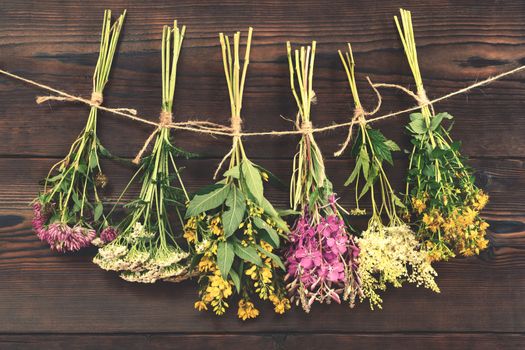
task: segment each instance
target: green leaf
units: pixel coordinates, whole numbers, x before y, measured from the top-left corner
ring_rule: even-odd
[[[422,134],[426,133],[428,129],[427,130],[426,124],[424,119],[415,119],[408,124],[407,128],[412,132],[416,134]]]
[[[399,197],[394,194],[393,195],[393,201],[396,206],[400,208],[405,208],[405,206],[403,202]]]
[[[260,204],[266,214],[267,214],[273,219],[277,226],[285,232],[289,232],[289,228],[286,222],[282,219],[280,215],[270,202],[265,198],[263,196],[263,199]]]
[[[362,189],[360,194],[358,198],[359,199],[361,199],[369,190],[372,184],[370,181],[367,181]]]
[[[230,191],[226,200],[226,205],[228,206],[228,210],[224,211],[222,215],[222,220],[225,237],[230,237],[238,228],[244,217],[244,214],[246,210],[246,204],[244,196],[240,190],[236,187],[233,187],[231,191]]]
[[[301,213],[301,212],[296,210],[290,209],[277,209],[277,212],[279,216],[283,216],[300,215]]]
[[[234,248],[235,254],[242,259],[250,262],[256,265],[261,266],[262,266],[262,261],[255,248],[252,246],[244,247],[239,243],[234,246]]]
[[[87,176],[87,166],[84,164],[79,164],[76,170],[80,173]]]
[[[265,172],[268,177],[268,183],[275,187],[279,189],[286,190],[288,189],[286,184],[278,177],[263,167],[257,164],[253,164],[259,171],[261,174]]]
[[[241,164],[242,176],[248,190],[254,197],[259,204],[262,202],[263,196],[263,184],[261,176],[259,170],[253,166],[250,160],[244,159]]]
[[[217,188],[206,194],[200,195],[195,195],[189,204],[185,217],[188,218],[218,207],[225,202],[230,190],[230,185],[224,185]]]
[[[94,208],[94,221],[96,222],[99,220],[103,213],[103,206],[102,202],[97,202]]]
[[[399,147],[394,141],[390,140],[386,140],[384,143],[388,148],[391,151],[400,151],[400,149]]]
[[[423,114],[419,112],[415,112],[417,113],[411,113],[409,116],[409,117],[411,121],[418,120],[423,120],[424,118]]]
[[[365,178],[368,178],[368,176],[370,165],[370,159],[366,147],[362,147],[359,156],[361,165],[363,172]]]
[[[87,166],[91,169],[96,168],[98,164],[98,158],[96,152],[90,152],[89,161],[89,165]]]
[[[436,115],[431,119],[430,127],[430,131],[431,129],[433,131],[437,129],[443,119],[444,115],[443,113],[440,113]]]
[[[232,268],[229,272],[229,275],[235,286],[237,293],[240,293],[241,287],[241,280],[239,276],[235,270],[233,269]],[[242,270],[241,273],[242,275]]]
[[[239,179],[240,174],[239,171],[239,166],[237,165],[227,170],[223,175],[225,177],[231,177],[237,179]]]
[[[355,181],[358,175],[360,170],[361,170],[361,166],[362,162],[361,163],[361,158],[357,158],[359,159],[356,162],[356,164],[352,172],[346,181],[345,180],[344,186],[348,186],[349,185]]]
[[[280,244],[279,236],[277,232],[266,222],[262,219],[256,216],[253,220],[254,223],[258,228],[263,230],[267,232],[270,239],[269,243],[273,242],[275,247],[278,248]]]
[[[98,151],[101,156],[108,158],[112,157],[112,156],[108,149],[103,146],[99,143],[98,146]]]
[[[234,259],[234,251],[233,244],[227,241],[222,241],[218,243],[217,252],[217,264],[222,275],[225,279],[227,277],[231,269]]]
[[[429,164],[430,165],[425,166],[424,171],[423,169],[423,174],[428,177],[435,177],[434,166]]]
[[[262,252],[265,255],[271,258],[281,269],[286,270],[286,269],[282,261],[278,256],[274,254],[269,252],[263,248],[259,246],[258,245],[258,250]]]
[[[189,152],[183,149],[170,144],[171,151],[174,157],[177,158],[184,158],[186,159],[197,158],[199,155],[195,153]]]

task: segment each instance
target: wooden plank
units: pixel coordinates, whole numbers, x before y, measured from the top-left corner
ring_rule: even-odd
[[[228,123],[229,111],[217,37],[217,31],[229,32],[252,25],[256,28],[243,110],[245,130],[290,129],[292,125],[278,116],[293,117],[296,113],[289,87],[284,44],[287,39],[302,44],[316,38],[319,42],[315,87],[319,102],[313,109],[314,124],[321,125],[347,121],[350,115],[350,95],[336,50],[345,48],[345,41],[353,41],[362,96],[368,109],[375,103],[375,96],[364,80],[367,74],[375,80],[413,86],[392,19],[399,7],[393,2],[371,7],[368,1],[334,1],[329,4],[313,0],[291,3],[266,0],[254,4],[239,2],[198,4],[185,0],[172,3],[157,2],[146,5],[140,2],[112,1],[111,6],[116,12],[126,6],[129,10],[120,51],[106,96],[107,105],[135,107],[154,121],[158,113],[160,97],[159,40],[162,25],[169,24],[175,16],[189,28],[179,72],[175,112],[176,120],[196,118]],[[522,53],[525,45],[525,3],[514,0],[471,6],[466,2],[444,5],[441,1],[430,2],[408,1],[403,5],[413,10],[421,66],[429,97],[436,97],[524,62]],[[89,95],[91,76],[98,48],[99,20],[105,5],[93,0],[63,3],[55,0],[43,4],[37,1],[9,2],[3,6],[0,24],[0,65],[4,68],[82,95]],[[468,94],[450,99],[437,107],[457,116],[455,135],[464,141],[466,155],[522,157],[523,153],[521,138],[525,131],[525,123],[522,117],[525,98],[522,74]],[[58,156],[64,154],[72,140],[81,129],[87,113],[86,108],[65,103],[38,107],[32,103],[37,90],[0,78],[0,132],[4,142],[0,143],[0,155],[19,155]],[[132,156],[151,130],[127,121],[104,116],[100,125],[102,141],[116,154]],[[269,138],[265,137],[247,140],[248,151],[254,156],[291,158],[295,147],[294,137]],[[180,133],[176,135],[181,146],[215,157],[224,154],[229,144],[228,138],[212,139],[202,135],[196,143],[194,134]],[[407,147],[407,138],[402,136],[406,117],[380,123],[388,135]],[[384,112],[406,107],[414,103],[396,91],[384,91]],[[331,154],[345,137],[345,129],[317,137],[327,154]],[[114,137],[115,132],[126,137]]]
[[[260,318],[252,322],[243,322],[237,319],[234,308],[221,318],[209,313],[200,313],[192,308],[197,297],[196,286],[190,281],[180,284],[160,283],[153,285],[143,285],[126,282],[90,263],[88,257],[63,257],[59,263],[48,263],[46,258],[33,257],[33,263],[16,262],[13,258],[14,264],[2,265],[2,281],[0,285],[1,315],[0,332],[5,333],[21,332],[56,333],[170,332],[350,332],[445,332],[449,331],[470,332],[523,332],[525,327],[522,297],[525,290],[525,281],[522,273],[524,254],[508,248],[501,250],[501,256],[487,262],[479,259],[459,259],[438,266],[439,282],[443,293],[435,295],[428,291],[409,286],[401,289],[390,289],[384,296],[384,310],[372,312],[365,303],[352,310],[343,305],[315,306],[309,315],[296,308],[284,316],[276,315],[267,304],[257,303],[261,313]]]
[[[255,350],[262,349],[278,349],[283,350],[300,349],[307,350],[311,349],[362,348],[372,350],[416,349],[435,350],[439,349],[458,350],[470,349],[483,350],[499,349],[497,350],[518,349],[523,344],[524,338],[521,334],[381,334],[355,334],[350,335],[332,334],[314,334],[310,335],[283,334],[237,335],[193,335],[149,334],[111,335],[0,335],[0,346],[5,350],[29,350],[46,348],[50,350],[67,349],[72,350],[89,349],[96,345],[97,349],[125,350],[144,349],[158,350],[163,349],[183,349],[188,350],[205,348],[210,350],[232,348],[236,349],[247,348]]]

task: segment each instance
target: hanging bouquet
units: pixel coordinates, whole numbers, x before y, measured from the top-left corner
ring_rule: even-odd
[[[92,105],[88,119],[84,129],[73,143],[67,156],[53,166],[44,182],[44,189],[33,202],[34,217],[32,223],[34,230],[39,238],[50,245],[51,249],[60,252],[77,251],[91,245],[92,241],[97,238],[105,243],[115,239],[115,232],[111,228],[102,230],[98,235],[96,231],[100,223],[106,223],[103,212],[103,206],[99,191],[105,187],[108,181],[107,177],[102,171],[99,160],[101,156],[109,156],[109,152],[102,145],[97,135],[97,119],[98,111],[97,106],[101,104],[103,99],[103,91],[108,79],[113,59],[125,16],[125,12],[112,24],[110,10],[106,10],[104,15],[99,56],[93,78]]]
[[[286,295],[282,279],[284,264],[274,252],[280,245],[281,237],[289,228],[268,200],[264,197],[263,180],[268,180],[269,172],[251,162],[246,155],[240,135],[242,98],[250,51],[252,32],[250,27],[248,35],[245,57],[241,75],[239,55],[240,32],[235,33],[232,53],[229,38],[221,33],[220,38],[225,72],[232,112],[233,146],[222,161],[230,159],[229,167],[221,181],[198,192],[189,203],[186,214],[187,219],[184,236],[195,251],[194,263],[199,272],[200,300],[195,303],[195,308],[199,310],[207,310],[209,306],[217,315],[222,315],[229,306],[228,300],[235,291],[241,298],[238,304],[238,317],[244,320],[257,317],[259,313],[253,302],[253,297],[257,296],[262,300],[270,300],[273,304],[276,313],[283,313],[291,307]]]
[[[322,154],[313,136],[310,115],[310,108],[315,96],[312,86],[312,82],[316,44],[315,40],[311,46],[301,48],[292,54],[291,44],[287,42],[287,50],[290,73],[291,88],[299,109],[296,123],[298,128],[303,131],[299,144],[297,153],[294,158],[290,192],[291,207],[295,210],[299,210],[300,214],[289,236],[290,244],[285,254],[286,258],[288,289],[292,300],[301,305],[305,311],[309,312],[314,302],[325,303],[347,301],[353,306],[355,298],[360,292],[360,282],[357,274],[357,258],[359,251],[342,217],[336,195],[333,191],[331,182],[327,179]]]
[[[110,243],[100,248],[93,262],[106,270],[118,271],[123,279],[134,282],[152,283],[161,279],[181,280],[189,276],[189,253],[181,248],[176,240],[177,236],[174,232],[170,220],[168,210],[173,206],[182,225],[185,205],[189,198],[181,178],[179,170],[174,159],[179,156],[190,157],[190,154],[174,146],[171,139],[169,125],[172,121],[172,110],[176,79],[176,69],[185,32],[185,25],[180,31],[175,20],[173,28],[167,26],[163,27],[162,46],[162,107],[160,117],[160,125],[154,135],[155,139],[151,154],[141,160],[139,169],[130,182],[140,174],[142,185],[138,198],[125,206],[129,209],[129,214],[118,226],[119,236]],[[181,187],[176,187],[172,183],[176,179]]]
[[[450,132],[451,127],[447,128],[442,124],[445,119],[449,120],[453,118],[449,113],[434,113],[433,107],[428,105],[419,67],[410,11],[401,10],[401,26],[396,15],[395,20],[408,61],[415,80],[418,100],[422,105],[421,112],[411,114],[407,129],[412,138],[413,149],[410,155],[409,170],[407,180],[406,201],[409,208],[407,215],[419,226],[418,235],[425,241],[433,260],[445,260],[458,254],[469,256],[477,254],[488,246],[486,231],[489,225],[479,216],[481,211],[488,202],[488,196],[476,186],[472,170],[466,164],[460,152],[460,143],[451,139]]]
[[[438,274],[431,266],[427,251],[420,245],[415,234],[406,223],[399,218],[397,211],[405,207],[391,186],[384,168],[385,162],[393,166],[392,152],[400,150],[396,143],[388,139],[378,130],[371,127],[366,123],[365,114],[358,95],[354,72],[355,64],[350,44],[348,44],[348,52],[339,54],[347,75],[355,106],[355,113],[359,126],[355,140],[350,154],[356,159],[356,164],[351,174],[347,180],[345,186],[355,183],[356,207],[351,213],[359,215],[366,213],[359,206],[359,200],[369,192],[372,205],[371,218],[366,229],[358,240],[360,251],[358,262],[358,274],[361,280],[362,294],[362,299],[367,298],[372,309],[376,306],[381,308],[382,300],[378,291],[384,291],[389,284],[400,288],[405,281],[414,283],[418,286],[422,285],[438,293],[439,289],[433,278]],[[376,191],[381,195],[376,199]],[[383,217],[387,218],[385,224]]]

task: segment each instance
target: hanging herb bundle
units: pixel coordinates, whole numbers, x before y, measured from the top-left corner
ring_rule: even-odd
[[[450,132],[443,124],[444,120],[453,118],[449,113],[435,113],[431,106],[423,105],[420,113],[412,113],[407,129],[412,138],[413,149],[410,155],[409,170],[407,181],[406,201],[411,211],[407,213],[419,227],[418,233],[425,242],[434,260],[445,260],[458,254],[469,256],[477,254],[488,246],[486,235],[487,223],[479,216],[480,212],[488,202],[488,196],[476,186],[472,169],[467,166],[460,152],[460,143],[451,139]],[[401,9],[401,26],[396,15],[395,21],[416,85],[418,101],[422,104],[428,101],[424,88],[419,67],[410,11]]]
[[[393,166],[392,152],[400,150],[396,143],[388,139],[378,130],[371,127],[365,121],[365,114],[358,95],[355,77],[355,64],[350,43],[347,51],[344,55],[339,51],[340,58],[345,69],[355,105],[355,114],[359,121],[359,128],[350,154],[356,159],[356,164],[351,174],[346,182],[345,187],[355,182],[356,204],[357,209],[353,210],[353,214],[365,214],[364,210],[359,208],[359,200],[369,192],[372,204],[371,218],[366,229],[358,240],[360,251],[359,257],[358,274],[361,280],[362,294],[362,299],[368,298],[372,309],[376,306],[381,308],[382,300],[378,292],[385,290],[388,284],[399,287],[406,281],[422,285],[438,293],[439,289],[434,280],[437,274],[432,267],[428,258],[428,252],[421,247],[414,232],[398,217],[397,210],[405,207],[397,196],[389,181],[384,168],[385,162]],[[380,193],[379,199],[376,198],[376,192],[379,187]],[[387,217],[387,223],[383,222],[383,217]]]
[[[167,26],[163,27],[162,46],[162,107],[160,117],[160,126],[156,132],[154,145],[151,154],[141,160],[140,168],[130,182],[140,174],[142,185],[139,196],[136,200],[126,205],[130,211],[128,215],[118,226],[119,235],[115,240],[100,249],[94,260],[101,268],[120,272],[120,276],[127,281],[149,283],[162,279],[181,280],[189,276],[189,253],[181,248],[176,241],[177,236],[173,230],[168,213],[169,208],[174,207],[182,226],[185,204],[189,198],[182,181],[179,170],[174,159],[179,156],[190,157],[190,154],[174,146],[171,139],[169,125],[172,121],[172,111],[176,79],[176,71],[185,32],[185,25],[180,30],[175,20],[173,28]],[[178,180],[179,188],[172,185],[173,180]]]
[[[310,109],[315,96],[312,86],[316,41],[310,46],[301,48],[292,54],[291,44],[287,42],[287,50],[290,73],[291,88],[299,109],[296,123],[298,128],[303,131],[298,147],[298,151],[294,158],[290,192],[291,207],[295,210],[300,210],[300,214],[289,236],[290,244],[286,252],[288,290],[296,304],[300,304],[305,311],[309,312],[314,301],[321,303],[340,302],[347,299],[352,307],[355,299],[360,292],[360,283],[356,274],[357,266],[356,261],[359,251],[344,221],[331,183],[326,177],[323,157],[311,131]]]
[[[96,229],[101,222],[105,222],[103,211],[103,205],[99,193],[107,184],[108,179],[102,171],[99,160],[101,156],[109,156],[109,152],[103,147],[97,135],[97,120],[98,110],[96,106],[101,104],[103,99],[103,91],[107,83],[117,44],[124,20],[125,12],[112,24],[110,10],[106,10],[104,15],[99,56],[93,77],[92,106],[84,129],[73,143],[67,156],[52,167],[45,181],[43,190],[33,202],[34,217],[32,222],[34,230],[39,238],[50,245],[51,249],[60,252],[76,251],[89,246],[97,236]],[[102,231],[99,236],[100,241],[108,242],[115,238],[114,230],[108,229]]]
[[[290,308],[290,303],[286,296],[282,278],[284,266],[280,259],[273,251],[280,246],[280,238],[288,229],[286,224],[268,200],[264,197],[263,180],[267,180],[270,173],[248,160],[240,135],[242,98],[249,59],[252,31],[250,27],[242,72],[239,57],[240,32],[235,33],[232,53],[229,38],[221,33],[220,38],[224,67],[231,105],[232,129],[234,133],[232,148],[223,160],[230,159],[229,167],[221,181],[197,193],[190,202],[186,213],[185,238],[196,250],[195,265],[201,275],[199,279],[200,291],[200,300],[195,303],[197,310],[207,310],[209,306],[218,315],[222,315],[229,306],[228,300],[235,290],[240,296],[238,307],[238,317],[244,320],[257,317],[259,313],[253,302],[253,297],[257,296],[262,300],[268,299],[272,302],[276,313],[283,313]]]

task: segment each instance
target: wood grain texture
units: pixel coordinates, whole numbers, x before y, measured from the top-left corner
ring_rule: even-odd
[[[39,242],[30,229],[31,213],[28,203],[38,194],[39,183],[51,165],[64,155],[83,125],[89,111],[83,106],[66,103],[33,104],[34,97],[43,92],[0,76],[0,320],[0,349],[221,349],[225,348],[280,349],[517,349],[523,347],[525,331],[525,165],[524,72],[514,76],[439,104],[436,109],[456,115],[453,136],[463,141],[463,148],[477,172],[478,184],[491,194],[491,201],[483,214],[490,223],[490,249],[477,258],[457,259],[437,265],[442,293],[438,295],[417,287],[388,290],[383,311],[371,312],[365,303],[352,311],[343,306],[318,306],[307,316],[298,309],[280,318],[264,305],[259,320],[242,323],[232,310],[222,318],[192,310],[197,291],[192,281],[179,284],[140,285],[128,283],[90,263],[94,250],[59,257]],[[124,30],[105,98],[107,106],[135,108],[154,121],[160,109],[160,38],[162,27],[176,18],[188,27],[181,58],[175,101],[175,120],[194,118],[228,124],[229,109],[217,33],[255,28],[243,108],[244,130],[290,129],[293,125],[279,116],[291,118],[296,112],[289,88],[285,41],[304,45],[314,39],[319,42],[313,86],[319,99],[312,112],[315,126],[347,121],[351,114],[351,96],[336,51],[352,41],[362,102],[370,109],[375,103],[375,95],[364,81],[367,75],[375,82],[395,83],[414,88],[392,19],[400,6],[412,10],[422,74],[430,99],[525,63],[525,2],[518,0],[456,1],[436,0],[378,1],[362,0],[244,1],[232,0],[214,1],[72,0],[4,0],[0,7],[0,67],[85,97],[90,94],[92,72],[97,58],[100,24],[105,6],[116,12],[128,8]],[[184,162],[186,183],[192,191],[211,182],[213,170],[230,145],[230,140],[177,132],[175,137],[177,145],[201,154],[204,158]],[[114,154],[132,158],[152,129],[102,112],[99,126],[101,140]],[[297,137],[246,138],[247,154],[288,182]],[[347,134],[345,129],[315,136],[327,158],[327,169],[344,206],[352,208],[354,195],[342,186],[354,163],[346,156],[337,160],[330,157]],[[131,168],[106,160],[103,166],[111,181],[104,198],[112,203],[132,174]],[[376,125],[403,147],[410,147],[404,128],[406,115]],[[382,90],[384,113],[412,106],[413,101],[397,91]],[[396,155],[396,168],[390,170],[395,187],[401,190],[407,161],[402,154]],[[267,195],[279,207],[287,206],[288,193],[270,188]],[[356,229],[365,226],[367,218],[355,219]],[[125,199],[135,196],[137,188],[132,186]]]
[[[29,350],[45,348],[51,350],[74,350],[90,348],[96,342],[96,349],[127,350],[149,349],[153,350],[170,349],[196,350],[205,348],[210,350],[231,348],[236,349],[248,348],[253,350],[266,349],[286,350],[299,349],[310,350],[344,348],[364,348],[368,350],[413,349],[435,350],[439,349],[460,350],[491,350],[496,349],[500,350],[515,349],[520,347],[524,340],[523,335],[517,334],[504,335],[492,334],[488,335],[468,334],[378,334],[363,334],[343,335],[337,334],[303,335],[271,333],[252,335],[184,335],[156,334],[134,335],[74,335],[70,336],[60,335],[8,335],[0,336],[0,346],[5,350]]]

